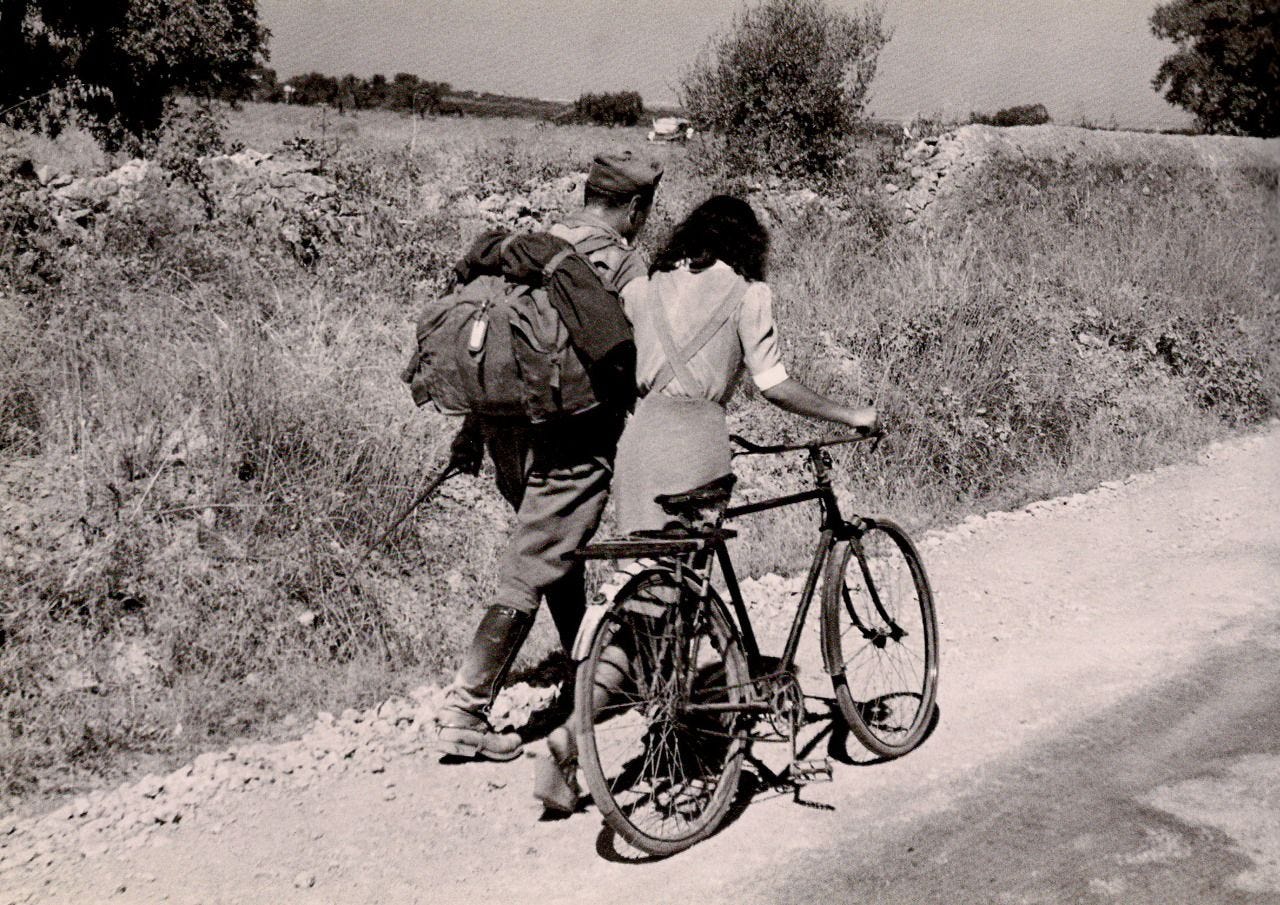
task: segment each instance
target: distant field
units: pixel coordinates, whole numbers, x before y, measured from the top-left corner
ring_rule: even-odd
[[[412,405],[397,375],[408,349],[414,290],[429,292],[471,235],[522,197],[545,219],[577,202],[551,189],[604,149],[627,147],[661,156],[668,168],[646,245],[653,247],[678,218],[715,188],[748,188],[697,175],[683,146],[648,144],[644,129],[557,127],[527,120],[427,119],[255,104],[230,114],[229,142],[319,162],[333,223],[306,209],[251,215],[211,197],[209,218],[199,184],[147,182],[137,205],[97,216],[85,231],[57,232],[45,209],[47,190],[0,186],[0,400],[12,425],[0,450],[0,509],[16,519],[0,540],[0,781],[14,797],[73,789],[242,736],[286,732],[289,714],[368,702],[450,671],[492,586],[492,562],[508,518],[488,479],[459,479],[412,521],[402,539],[347,585],[354,559],[441,460],[455,424]],[[1275,414],[1280,403],[1280,285],[1277,168],[1259,164],[1211,170],[1194,161],[995,158],[966,187],[964,212],[925,231],[900,225],[900,209],[881,184],[912,179],[889,130],[864,144],[848,180],[817,200],[779,186],[749,194],[773,228],[772,273],[785,355],[793,372],[828,393],[877,401],[895,435],[873,462],[841,458],[844,489],[867,509],[891,513],[915,529],[1069,490],[1182,456],[1195,444]],[[795,515],[747,528],[739,552],[754,572],[793,568],[801,557]],[[760,438],[796,437],[815,430],[746,393],[732,408],[735,428]],[[73,133],[55,142],[21,138],[19,148],[61,170],[104,170],[110,163]],[[794,484],[793,462],[745,471],[744,495]],[[548,652],[553,634],[541,625],[526,660]]]

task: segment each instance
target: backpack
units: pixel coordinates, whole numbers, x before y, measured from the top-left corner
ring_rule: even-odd
[[[442,414],[459,415],[520,416],[536,423],[550,421],[595,407],[599,402],[579,354],[571,343],[569,331],[544,289],[519,284],[494,275],[482,275],[424,306],[416,327],[416,350],[401,378],[409,385],[415,404],[421,406],[430,401]]]

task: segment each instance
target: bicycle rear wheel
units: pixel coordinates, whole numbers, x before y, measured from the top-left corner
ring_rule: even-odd
[[[840,711],[851,731],[868,750],[883,757],[897,757],[913,749],[925,735],[934,716],[938,668],[937,633],[932,595],[918,552],[901,527],[887,520],[866,520],[866,530],[858,537],[838,542],[827,563],[824,580],[822,638],[826,663],[832,678]]]
[[[715,833],[735,799],[745,750],[748,718],[746,713],[715,708],[745,703],[749,694],[746,660],[735,631],[714,591],[698,599],[696,590],[686,586],[684,602],[674,572],[659,568],[638,574],[623,587],[595,630],[587,658],[579,665],[575,699],[575,717],[582,770],[593,799],[605,820],[619,835],[645,853],[664,856],[680,851]]]

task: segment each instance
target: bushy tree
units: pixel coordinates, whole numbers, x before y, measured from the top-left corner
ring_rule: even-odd
[[[444,98],[452,89],[448,83],[423,80],[416,75],[408,73],[396,73],[388,87],[386,102],[387,107],[420,115],[439,112]]]
[[[1050,123],[1051,118],[1044,104],[1028,104],[1004,108],[993,114],[970,113],[970,121],[974,123],[1004,127],[1024,125],[1038,125]]]
[[[266,55],[267,32],[259,23],[256,0],[0,0],[0,109],[6,122],[57,131],[73,112],[79,112],[109,148],[154,136],[163,121],[166,99],[177,91],[211,98],[251,87],[250,74]]]
[[[263,66],[255,68],[250,74],[251,86],[246,95],[241,95],[240,99],[250,99],[261,102],[279,102],[283,100],[282,86],[279,82],[277,72],[271,68]]]
[[[291,103],[304,105],[335,104],[339,94],[339,83],[336,78],[317,72],[311,72],[294,76],[287,80],[286,85],[293,87]]]
[[[1278,0],[1173,0],[1157,7],[1149,21],[1156,37],[1174,42],[1180,48],[1162,62],[1152,84],[1170,103],[1184,108],[1195,115],[1199,128],[1210,133],[1241,134],[1269,137],[1280,135],[1280,9]]]
[[[385,75],[375,73],[371,78],[363,83],[359,91],[359,106],[367,108],[377,108],[387,106],[389,87]]]
[[[824,0],[760,0],[740,14],[725,34],[715,37],[684,77],[680,92],[682,102],[697,126],[710,134],[707,140],[713,161],[733,171],[767,171],[786,176],[827,175],[837,169],[847,153],[850,135],[865,104],[880,52],[890,38],[880,5],[866,5],[853,14],[834,7]]]
[[[587,93],[582,95],[575,101],[572,116],[575,121],[611,126],[633,126],[639,123],[644,115],[644,107],[641,95],[633,90],[614,93]]]

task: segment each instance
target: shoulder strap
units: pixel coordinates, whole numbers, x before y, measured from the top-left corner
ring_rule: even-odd
[[[564,249],[555,254],[547,263],[543,269],[543,278],[544,284],[550,281],[551,277],[558,267],[569,257],[577,253],[573,247]]]
[[[649,284],[654,293],[652,308],[655,327],[667,361],[660,369],[649,389],[650,393],[659,391],[669,384],[673,378],[678,379],[686,393],[695,393],[697,384],[688,368],[688,364],[710,341],[730,319],[740,306],[749,286],[742,280],[725,298],[699,330],[682,349],[677,349],[667,315],[656,282]]]
[[[577,252],[585,258],[611,248],[617,248],[624,251],[628,248],[603,231],[594,231],[578,241],[573,243]]]

